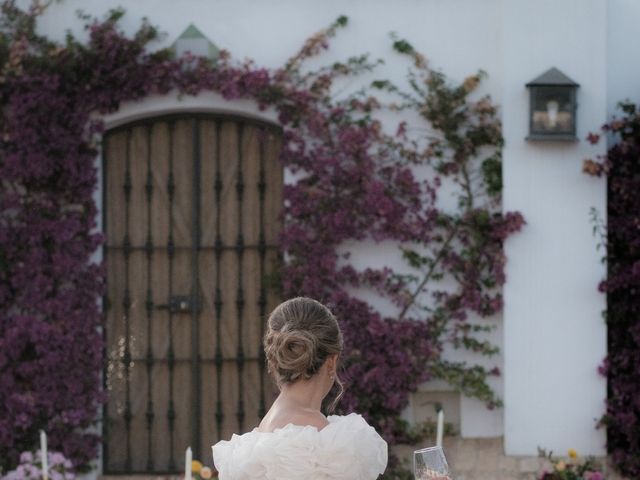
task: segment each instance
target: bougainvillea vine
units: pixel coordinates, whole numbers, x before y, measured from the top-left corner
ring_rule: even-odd
[[[612,145],[606,155],[599,158],[586,160],[583,167],[585,173],[598,176],[606,175],[608,183],[607,223],[606,230],[598,214],[594,215],[594,233],[601,237],[602,246],[606,246],[607,278],[600,283],[599,290],[607,295],[606,319],[608,332],[608,355],[599,371],[608,378],[608,396],[605,415],[601,418],[601,425],[607,428],[607,446],[613,464],[621,473],[630,478],[640,478],[640,223],[637,218],[640,207],[640,114],[638,107],[630,103],[623,103],[621,107],[622,116],[612,120],[602,127],[603,138],[609,136]],[[594,144],[601,140],[601,135],[591,133],[587,139]]]
[[[382,80],[337,101],[332,94],[336,79],[374,70],[378,62],[363,54],[310,72],[304,61],[328,48],[330,38],[348,22],[345,16],[311,38],[281,69],[258,68],[252,61],[237,63],[224,51],[216,62],[190,56],[174,59],[168,49],[150,53],[146,47],[158,34],[147,22],[129,39],[117,26],[123,11],[114,11],[103,21],[89,20],[87,44],[68,37],[65,44],[54,43],[34,33],[39,5],[25,13],[6,0],[0,30],[0,99],[2,106],[0,137],[0,454],[2,468],[14,466],[21,451],[31,449],[41,427],[50,433],[51,444],[81,468],[95,457],[99,437],[87,430],[96,419],[104,394],[101,387],[102,349],[98,303],[105,282],[102,267],[90,261],[102,238],[95,231],[96,158],[102,125],[100,116],[117,110],[120,104],[152,94],[218,92],[227,100],[253,98],[260,108],[275,107],[283,132],[282,165],[298,175],[296,182],[285,186],[284,226],[280,241],[286,262],[280,266],[279,287],[285,297],[302,293],[330,303],[341,320],[345,336],[344,375],[349,385],[341,409],[361,411],[392,443],[408,439],[407,426],[398,418],[419,383],[433,377],[445,378],[464,393],[484,400],[491,407],[500,403],[485,381],[498,370],[443,360],[441,353],[446,344],[491,356],[498,349],[476,336],[491,329],[482,319],[498,313],[503,308],[500,287],[505,282],[503,241],[524,224],[519,213],[500,213],[502,137],[495,107],[487,96],[471,102],[468,97],[479,85],[482,74],[473,75],[454,86],[404,40],[393,39],[394,49],[411,60],[407,89]],[[413,273],[402,275],[387,268],[355,269],[346,246],[365,240],[396,243]],[[386,110],[418,112],[427,134],[414,136],[403,121],[394,132],[387,132],[378,117]],[[385,315],[353,294],[354,288],[368,288],[389,299],[398,313]],[[445,183],[457,195],[454,207],[440,207],[439,189]],[[418,168],[430,173],[421,181],[414,172]],[[376,91],[397,101],[378,101]]]

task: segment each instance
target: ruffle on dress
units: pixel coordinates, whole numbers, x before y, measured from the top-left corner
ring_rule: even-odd
[[[256,479],[275,480],[375,480],[386,468],[388,456],[387,444],[374,429],[360,415],[352,413],[346,416],[329,416],[327,426],[320,430],[312,426],[302,426],[290,424],[272,432],[261,432],[256,429],[242,435],[234,434],[230,441],[221,441],[212,447],[214,461],[220,480],[252,480]]]

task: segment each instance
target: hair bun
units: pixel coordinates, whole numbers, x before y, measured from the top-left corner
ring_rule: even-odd
[[[295,297],[281,303],[269,314],[268,327],[263,339],[265,355],[269,372],[273,377],[278,387],[296,382],[301,379],[310,379],[317,375],[330,356],[338,357],[343,348],[343,338],[337,320],[328,308],[316,300],[306,297]],[[320,381],[332,380],[337,386],[331,397],[332,401],[326,405],[326,411],[331,412],[342,395],[343,387],[335,371],[331,371],[328,378]]]
[[[292,382],[300,378],[309,378],[312,374],[316,373],[314,367],[314,361],[316,354],[317,343],[314,337],[308,332],[301,330],[292,330],[288,331],[280,331],[272,332],[273,337],[269,355],[272,364],[281,376],[289,382]]]

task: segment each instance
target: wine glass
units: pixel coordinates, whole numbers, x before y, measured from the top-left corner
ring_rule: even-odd
[[[451,480],[449,468],[442,447],[435,446],[415,451],[414,452],[414,475],[416,480]]]

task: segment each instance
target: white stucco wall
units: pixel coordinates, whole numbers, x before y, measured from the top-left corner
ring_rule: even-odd
[[[505,290],[505,447],[508,454],[534,455],[538,445],[561,453],[572,447],[584,454],[604,454],[605,432],[594,430],[595,421],[603,412],[606,383],[595,370],[606,354],[606,330],[601,314],[605,307],[605,297],[597,293],[597,283],[605,275],[591,230],[588,213],[592,206],[605,211],[605,182],[580,173],[582,160],[605,146],[593,147],[583,140],[588,132],[598,128],[605,120],[607,111],[606,96],[607,65],[606,44],[606,0],[559,1],[555,0],[511,0],[503,2],[503,92],[501,98],[506,146],[504,153],[504,209],[521,211],[528,222],[525,232],[507,241],[506,252],[509,259]],[[526,141],[528,100],[525,84],[554,65],[578,83],[578,143],[535,143]]]
[[[636,103],[640,103],[640,64],[633,52],[637,47],[640,34],[640,2],[636,0],[608,0],[607,5],[607,105],[609,115],[614,115],[618,102],[628,99]]]
[[[493,384],[498,392],[504,392],[505,409],[488,412],[480,402],[464,398],[461,403],[462,435],[469,437],[505,435],[508,454],[535,454],[538,445],[560,452],[572,447],[583,453],[603,453],[604,433],[594,429],[594,419],[602,414],[606,383],[595,372],[605,353],[605,329],[600,315],[605,299],[596,292],[596,284],[603,275],[587,215],[592,205],[604,212],[605,198],[604,183],[581,174],[581,160],[597,151],[583,140],[587,132],[599,128],[615,100],[634,94],[640,82],[622,80],[631,67],[633,80],[640,79],[639,63],[626,64],[634,44],[629,36],[640,18],[640,3],[630,0],[578,0],[268,0],[180,0],[93,1],[67,0],[52,5],[40,24],[41,31],[62,41],[67,28],[82,37],[84,33],[74,11],[81,9],[98,16],[124,3],[127,10],[122,26],[132,33],[145,15],[168,35],[158,46],[169,45],[192,22],[219,47],[229,50],[235,58],[250,57],[266,67],[278,67],[294,54],[306,38],[345,13],[351,22],[332,42],[331,50],[318,60],[323,63],[366,52],[387,61],[373,77],[400,82],[404,80],[408,61],[393,53],[388,33],[395,31],[428,57],[431,64],[458,82],[480,68],[490,75],[481,88],[501,104],[506,142],[504,157],[504,209],[522,211],[529,225],[507,243],[508,264],[504,319],[494,319],[498,328],[492,338],[505,352],[494,361],[506,374]],[[535,144],[526,142],[528,102],[526,83],[553,65],[580,83],[578,121],[580,142],[569,144]],[[404,267],[395,249],[385,245],[361,245],[354,256],[356,264]],[[151,109],[166,111],[179,107],[177,98],[147,99],[143,105],[128,105],[109,120],[116,123]],[[222,105],[213,95],[183,100],[197,109],[219,109]],[[232,111],[251,113],[251,105],[227,104]],[[355,91],[361,78],[351,84]]]

